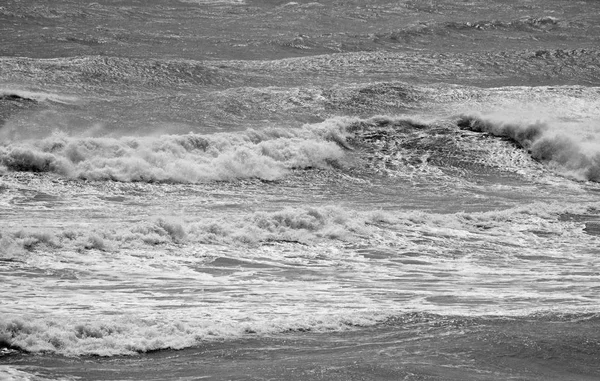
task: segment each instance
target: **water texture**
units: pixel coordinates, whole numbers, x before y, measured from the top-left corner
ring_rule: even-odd
[[[592,380],[600,378],[600,256],[600,3],[593,1],[298,1],[246,0],[58,1],[6,0],[0,10],[0,380],[284,379],[289,380]]]

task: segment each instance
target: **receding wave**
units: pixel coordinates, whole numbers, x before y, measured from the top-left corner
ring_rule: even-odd
[[[561,126],[559,122],[554,123],[542,121],[513,120],[500,116],[464,115],[458,123],[459,127],[479,132],[486,132],[496,136],[507,138],[528,151],[533,158],[546,164],[559,173],[579,180],[600,181],[600,145],[593,126],[591,131],[582,135],[564,125]]]
[[[52,172],[72,178],[99,180],[194,183],[208,181],[229,180],[243,178],[257,178],[265,180],[273,180],[281,177],[291,168],[325,167],[342,158],[344,142],[344,123],[333,121],[292,130],[278,129],[248,130],[242,133],[171,135],[157,137],[79,138],[56,134],[50,137],[35,141],[16,142],[0,148],[0,165],[9,171]]]

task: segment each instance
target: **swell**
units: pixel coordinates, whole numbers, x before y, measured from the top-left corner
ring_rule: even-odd
[[[481,33],[486,31],[501,30],[505,32],[542,32],[546,33],[560,31],[575,26],[575,24],[567,21],[561,20],[551,16],[534,17],[530,16],[526,16],[517,20],[510,21],[494,20],[462,21],[453,21],[426,23],[422,22],[414,26],[388,33],[375,34],[378,39],[387,39],[394,41],[409,40],[418,36],[437,35],[437,36],[470,31],[477,31]]]
[[[0,68],[3,73],[3,80],[36,86],[41,82],[67,89],[90,90],[98,94],[129,94],[133,90],[144,92],[162,90],[170,94],[177,90],[193,90],[196,94],[218,89],[271,87],[319,87],[332,88],[356,85],[356,72],[361,73],[361,82],[389,82],[391,77],[396,81],[418,82],[422,84],[443,82],[463,85],[468,84],[490,86],[522,84],[547,85],[570,84],[599,84],[598,68],[600,53],[595,47],[572,48],[538,45],[533,50],[530,45],[510,50],[492,51],[479,49],[457,52],[391,52],[381,51],[329,54],[287,59],[253,61],[231,60],[212,61],[177,59],[145,59],[98,56],[84,56],[52,59],[0,58]]]

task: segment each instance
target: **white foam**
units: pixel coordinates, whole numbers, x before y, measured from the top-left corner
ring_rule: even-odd
[[[564,121],[550,118],[536,119],[527,118],[524,114],[512,110],[509,112],[498,112],[493,114],[466,116],[467,119],[471,118],[471,128],[491,133],[495,135],[509,137],[528,150],[532,157],[545,163],[557,172],[579,180],[585,180],[600,181],[600,118],[580,121]]]

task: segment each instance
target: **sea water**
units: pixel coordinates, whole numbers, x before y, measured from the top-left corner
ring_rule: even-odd
[[[598,248],[600,231],[600,3],[555,1],[253,1],[61,1],[5,0],[0,9],[0,378],[8,380],[192,379],[389,380],[590,380],[600,378],[600,252]]]

